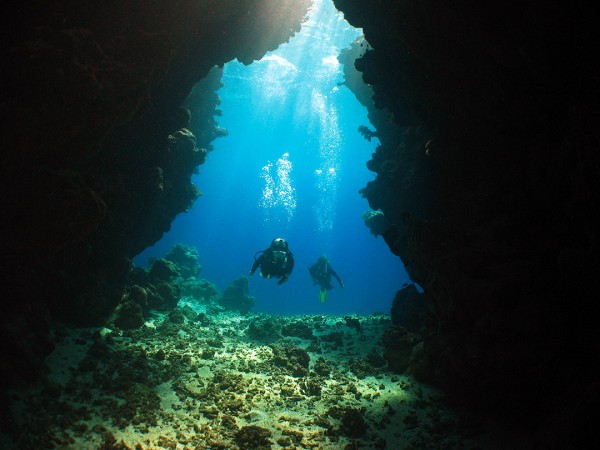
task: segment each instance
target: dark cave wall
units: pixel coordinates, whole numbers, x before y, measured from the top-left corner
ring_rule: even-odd
[[[376,180],[370,182],[360,191],[361,195],[369,200],[370,207],[375,210],[386,210],[387,225],[404,223],[399,217],[405,210],[425,219],[434,216],[442,187],[444,174],[440,169],[439,163],[428,156],[426,152],[434,138],[434,133],[426,124],[418,123],[411,125],[396,122],[393,112],[375,102],[375,92],[371,84],[364,84],[362,73],[357,68],[363,64],[365,56],[372,53],[372,49],[363,38],[359,38],[348,48],[341,51],[338,60],[343,64],[344,76],[344,83],[367,109],[369,122],[374,126],[375,130],[359,130],[365,138],[370,140],[374,137],[380,141],[372,159],[367,162],[367,168],[377,174]]]
[[[247,65],[287,40],[299,30],[309,2],[282,0],[194,1],[62,1],[46,2],[29,0],[4,4],[0,32],[3,37],[0,106],[2,117],[1,212],[1,269],[3,314],[0,320],[3,378],[15,380],[33,379],[50,349],[45,339],[49,317],[79,325],[101,324],[121,299],[132,257],[161,238],[176,215],[187,210],[200,193],[189,179],[211,149],[211,141],[224,133],[214,121],[219,101],[215,91],[220,85],[220,71],[214,68],[236,58]],[[194,87],[192,118],[182,106]]]
[[[362,27],[371,48],[355,65],[374,92],[369,109],[385,108],[394,125],[373,122],[383,141],[368,166],[378,177],[362,191],[373,208],[382,208],[389,225],[383,234],[392,251],[401,257],[412,279],[421,285],[435,312],[425,334],[426,362],[418,370],[422,376],[460,395],[461,402],[494,413],[511,423],[531,430],[541,426],[537,444],[542,448],[571,448],[591,437],[588,416],[598,403],[598,347],[593,310],[599,283],[597,194],[600,186],[599,139],[598,29],[587,6],[562,2],[526,1],[514,6],[505,2],[476,2],[390,1],[372,2],[333,0],[353,26]],[[423,185],[399,182],[412,171],[436,175]],[[427,205],[415,207],[415,195]],[[398,174],[389,174],[389,167],[398,168]]]

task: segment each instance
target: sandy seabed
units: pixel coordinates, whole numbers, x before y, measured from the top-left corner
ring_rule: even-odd
[[[488,448],[446,405],[441,394],[407,376],[393,374],[386,369],[381,338],[384,330],[392,325],[388,316],[383,314],[342,316],[285,316],[250,313],[246,315],[183,301],[178,309],[182,314],[154,314],[141,330],[122,331],[103,328],[71,329],[57,326],[53,332],[56,348],[47,360],[49,370],[43,381],[26,392],[13,393],[13,412],[21,432],[16,446],[20,449],[307,449],[465,449]]]

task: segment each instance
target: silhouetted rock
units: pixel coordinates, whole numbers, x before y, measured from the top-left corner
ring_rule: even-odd
[[[176,264],[163,258],[160,258],[153,261],[149,270],[149,274],[151,281],[169,281],[179,276],[179,272],[178,268]]]
[[[373,235],[377,237],[383,234],[384,230],[388,225],[387,219],[386,219],[384,214],[380,211],[371,211],[373,210],[365,212],[362,216],[362,219]]]
[[[140,328],[145,322],[142,312],[142,308],[139,304],[132,301],[125,301],[125,302],[117,306],[112,318],[108,323],[114,323],[118,328],[126,330]]]
[[[426,301],[421,293],[418,292],[414,284],[410,284],[397,291],[392,304],[391,313],[391,317],[392,323],[396,326],[401,326],[414,333],[418,333],[423,326],[428,315]]]
[[[411,358],[415,345],[421,341],[420,337],[402,327],[394,327],[385,331],[383,336],[384,350],[384,357],[388,364],[389,369],[397,373],[404,373],[409,367]]]
[[[255,302],[255,298],[249,295],[248,277],[242,276],[232,282],[232,284],[226,288],[222,295],[218,300],[219,304],[228,309],[240,311],[242,313],[246,313],[251,309]]]
[[[159,240],[178,214],[187,210],[200,194],[190,179],[212,148],[211,141],[227,132],[215,124],[223,63],[236,59],[248,65],[291,38],[300,28],[308,6],[308,1],[278,1],[222,3],[184,2],[176,4],[165,0],[150,3],[138,0],[125,3],[85,2],[42,3],[25,0],[0,18],[3,39],[2,60],[11,62],[1,74],[3,90],[0,94],[3,144],[0,234],[6,238],[0,244],[3,261],[0,271],[4,309],[0,324],[2,334],[12,335],[12,324],[24,319],[33,327],[51,317],[80,326],[102,325],[121,301],[133,257]],[[13,357],[12,344],[3,344],[3,380],[30,358],[28,365],[42,367],[34,352]],[[40,352],[48,349],[39,339],[29,336]],[[192,92],[194,109],[192,117],[186,99]],[[36,308],[36,302],[43,297],[44,308]]]
[[[366,434],[368,426],[364,418],[364,411],[354,408],[348,408],[343,411],[341,418],[341,430],[343,434],[349,437],[358,438]]]
[[[392,251],[401,258],[411,279],[422,287],[433,310],[421,350],[429,380],[458,395],[466,406],[498,416],[539,437],[539,448],[561,448],[598,439],[580,411],[592,411],[600,396],[597,386],[599,343],[594,311],[600,286],[598,191],[600,101],[597,15],[592,4],[531,0],[519,3],[394,1],[333,0],[351,24],[364,30],[365,39],[343,55],[347,84],[366,107],[380,143],[367,167],[377,175],[361,192],[373,210],[382,210],[387,224],[381,234]],[[177,215],[187,209],[200,193],[190,178],[211,148],[211,140],[225,133],[214,123],[221,69],[211,69],[234,59],[248,65],[298,31],[307,6],[305,1],[239,1],[232,10],[227,3],[147,1],[109,2],[24,2],[2,17],[2,60],[11,62],[2,73],[2,182],[0,234],[2,305],[0,328],[1,378],[16,381],[34,378],[52,347],[46,337],[50,317],[79,325],[101,325],[121,302],[129,277],[146,278],[138,271],[130,275],[131,258],[160,239]],[[176,305],[177,289],[136,279],[151,305]],[[191,119],[181,109],[194,84],[195,96],[206,100]],[[396,352],[393,341],[403,342],[408,335],[390,331],[388,348]]]
[[[370,47],[357,44],[345,56],[346,83],[367,107],[381,144],[367,165],[377,176],[361,192],[374,210],[380,209],[389,222],[382,235],[391,250],[401,258],[411,279],[422,287],[432,310],[418,354],[423,376],[460,397],[463,404],[539,436],[545,448],[560,448],[574,436],[598,440],[582,422],[566,419],[564,411],[575,411],[579,405],[600,400],[597,384],[599,342],[592,310],[600,287],[600,262],[594,255],[600,254],[600,216],[593,213],[600,191],[598,135],[600,93],[597,52],[600,35],[590,8],[532,0],[518,5],[423,2],[384,2],[376,8],[360,0],[333,0],[353,26],[362,28]],[[552,423],[559,421],[566,426],[559,431]],[[370,88],[360,87],[360,77]],[[545,437],[554,434],[553,443]]]

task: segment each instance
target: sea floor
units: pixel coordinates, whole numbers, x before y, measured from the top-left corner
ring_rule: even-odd
[[[179,314],[155,314],[140,331],[119,331],[102,328],[74,329],[56,326],[53,335],[57,347],[47,360],[49,370],[41,383],[27,391],[13,394],[13,414],[21,431],[16,449],[391,449],[459,449],[496,448],[489,442],[485,445],[472,427],[448,408],[441,394],[407,376],[393,374],[386,370],[381,335],[391,323],[387,315],[322,316],[280,316],[250,313],[243,315],[218,309],[209,310],[192,302],[180,302]]]

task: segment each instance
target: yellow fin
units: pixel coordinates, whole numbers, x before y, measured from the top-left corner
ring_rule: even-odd
[[[320,291],[320,301],[321,303],[325,303],[327,300],[327,291],[324,289]]]

